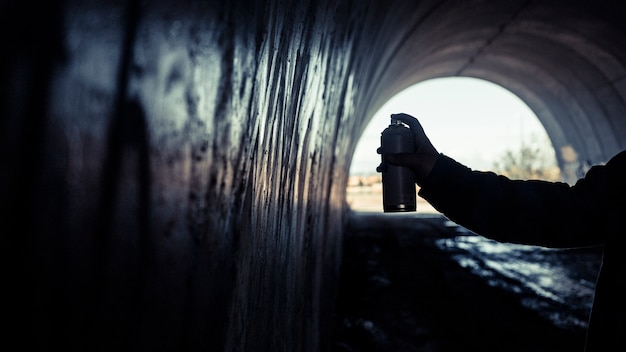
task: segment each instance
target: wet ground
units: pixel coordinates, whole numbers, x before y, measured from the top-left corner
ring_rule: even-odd
[[[365,213],[357,211],[351,215],[349,230],[345,237],[342,273],[334,327],[334,352],[379,351],[497,351],[502,352],[583,351],[587,315],[592,303],[594,284],[600,262],[601,254],[599,248],[558,250],[527,246],[499,244],[474,234],[438,215]]]

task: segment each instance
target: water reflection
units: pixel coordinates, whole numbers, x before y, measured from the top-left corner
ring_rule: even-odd
[[[437,247],[451,254],[453,259],[462,267],[485,280],[488,285],[513,293],[518,297],[521,305],[534,310],[557,325],[564,328],[585,327],[592,302],[596,276],[599,266],[600,256],[598,248],[568,250],[500,243],[476,235],[459,227],[458,236],[436,240]]]
[[[584,344],[586,324],[601,256],[599,248],[562,250],[497,243],[478,236],[437,214],[395,214],[351,212],[344,237],[341,277],[333,329],[334,352],[397,351],[436,351],[440,352],[475,351],[534,351],[574,351]]]

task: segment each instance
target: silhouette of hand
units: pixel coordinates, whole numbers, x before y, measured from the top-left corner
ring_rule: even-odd
[[[412,132],[414,137],[415,149],[414,153],[403,153],[389,154],[385,155],[385,159],[391,164],[399,166],[404,166],[412,169],[415,174],[417,183],[420,184],[428,176],[436,161],[439,154],[426,135],[419,121],[411,115],[402,113],[398,114],[392,114],[391,117],[400,121],[408,125]]]

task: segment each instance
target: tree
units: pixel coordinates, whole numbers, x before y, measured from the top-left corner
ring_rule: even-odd
[[[530,143],[522,143],[519,150],[515,151],[511,150],[506,150],[499,160],[494,163],[494,170],[512,179],[539,179],[553,181],[557,181],[561,180],[560,171],[556,163],[556,158],[554,154],[554,150],[550,142],[547,138],[541,138],[534,134],[530,136]]]

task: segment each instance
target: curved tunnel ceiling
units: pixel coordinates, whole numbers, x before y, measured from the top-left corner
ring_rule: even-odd
[[[391,52],[388,67],[379,74],[380,82],[372,94],[377,97],[366,115],[371,116],[386,100],[406,87],[431,78],[455,76],[466,76],[488,80],[508,89],[520,97],[535,113],[544,126],[556,149],[558,162],[562,169],[576,169],[582,162],[595,163],[604,162],[618,151],[626,148],[626,57],[625,26],[623,6],[606,3],[590,6],[589,2],[569,2],[566,10],[559,2],[507,1],[486,3],[481,1],[463,2],[433,2],[430,8],[413,11],[413,25]]]
[[[15,250],[16,278],[30,278],[10,291],[18,301],[26,291],[36,311],[29,315],[18,309],[11,319],[38,338],[20,340],[19,344],[47,341],[66,350],[68,338],[78,351],[97,342],[102,350],[115,350],[127,342],[146,350],[218,350],[319,351],[328,347],[346,211],[345,194],[350,154],[369,119],[392,96],[411,85],[436,77],[465,76],[493,81],[515,93],[533,109],[553,141],[561,168],[575,169],[580,161],[603,162],[626,145],[626,16],[624,2],[579,0],[350,0],[132,1],[74,0],[33,3],[13,0],[0,4],[4,38],[0,66],[0,203],[2,228],[20,229],[19,236],[6,236]]]

